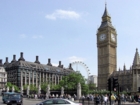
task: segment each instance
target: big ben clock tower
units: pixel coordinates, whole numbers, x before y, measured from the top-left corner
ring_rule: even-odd
[[[102,18],[102,22],[99,28],[98,29],[97,36],[97,40],[98,56],[98,89],[107,89],[107,81],[109,77],[112,73],[114,71],[116,71],[117,63],[116,65],[117,59],[116,49],[117,47],[117,35],[116,31],[111,22],[111,18],[108,13],[107,8],[105,5],[105,10],[103,15]]]

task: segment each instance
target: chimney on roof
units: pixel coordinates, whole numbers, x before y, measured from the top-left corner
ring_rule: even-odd
[[[69,69],[73,70],[71,63],[69,65]]]
[[[48,64],[46,65],[52,66],[50,57],[48,60]]]
[[[0,59],[0,67],[2,67],[3,66],[2,61],[2,59]]]
[[[38,61],[39,57],[37,55],[36,57],[36,61],[34,62],[40,64],[39,59]]]
[[[61,68],[63,68],[63,65],[61,65]]]
[[[16,55],[13,55],[13,61],[12,59],[11,64],[12,62],[16,62]]]
[[[25,61],[24,57],[23,56],[23,52],[20,53],[20,59],[19,57],[18,61]]]
[[[4,65],[7,64],[9,64],[8,59],[8,57],[6,57],[6,61],[5,61]]]
[[[58,67],[61,67],[61,61],[59,61],[59,63]]]

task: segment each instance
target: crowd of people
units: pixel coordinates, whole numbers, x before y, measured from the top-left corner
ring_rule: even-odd
[[[30,100],[30,98],[33,99],[40,99],[44,100],[42,99],[53,98],[63,98],[68,99],[73,101],[76,100],[76,95],[75,94],[72,96],[69,94],[60,95],[56,94],[50,94],[48,98],[46,94],[32,94],[27,96]]]
[[[86,101],[89,101],[95,103],[96,105],[100,104],[102,105],[106,105],[110,103],[110,101],[112,105],[114,105],[114,104],[119,102],[121,104],[128,102],[135,102],[133,103],[138,102],[140,103],[140,95],[135,95],[137,94],[133,95],[129,95],[121,94],[119,96],[115,94],[111,94],[111,96],[107,94],[90,94],[88,95],[82,95],[80,99],[82,103]],[[40,99],[55,98],[63,98],[68,99],[74,101],[74,100],[78,100],[76,94],[72,95],[68,94],[61,95],[55,94],[50,94],[49,97],[45,97],[47,96],[44,94],[32,94],[27,97],[29,98]]]
[[[120,94],[119,96],[115,94],[111,94],[111,96],[107,94],[100,94],[102,95],[96,94],[90,94],[86,96],[83,95],[81,98],[82,102],[83,101],[87,100],[92,101],[97,105],[99,104],[106,105],[111,102],[111,105],[115,105],[114,104],[119,102],[121,105],[121,103],[124,104],[127,102],[135,102],[133,103],[138,102],[140,105],[140,95],[135,95],[137,94],[133,95],[128,95]]]

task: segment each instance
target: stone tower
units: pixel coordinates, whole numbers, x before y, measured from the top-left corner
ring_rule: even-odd
[[[107,81],[108,77],[112,74],[113,71],[116,71],[117,63],[116,64],[117,60],[117,55],[116,51],[117,45],[117,35],[116,31],[111,22],[111,18],[107,10],[107,8],[105,5],[105,9],[104,13],[102,17],[102,21],[100,27],[98,29],[97,36],[97,40],[98,56],[98,89],[107,89]]]
[[[133,80],[132,84],[133,82],[132,90],[133,92],[137,92],[138,90],[139,87],[140,89],[140,60],[138,50],[137,48],[136,51],[133,63],[132,67],[133,71]]]

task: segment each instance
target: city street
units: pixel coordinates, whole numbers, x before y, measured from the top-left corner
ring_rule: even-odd
[[[34,100],[36,99],[31,99],[23,98],[23,105],[36,105],[38,103],[44,101],[39,99]],[[139,105],[136,101],[136,103],[125,102],[127,103],[123,103],[120,105]],[[7,104],[3,104],[1,95],[0,98],[0,105],[5,105]],[[88,102],[86,100],[85,103],[82,105],[88,105]],[[89,102],[89,105],[94,105],[94,103],[93,102]],[[80,102],[78,100],[74,102]],[[115,105],[118,105],[118,103],[115,103]],[[108,105],[110,105],[109,102]],[[101,105],[100,103],[99,105]],[[104,104],[103,103],[103,105],[104,105]]]
[[[36,99],[38,100],[32,99],[23,98],[23,105],[36,105],[36,103],[38,103],[42,101],[43,100]],[[0,105],[5,105],[7,104],[3,104],[1,95],[0,98]]]

